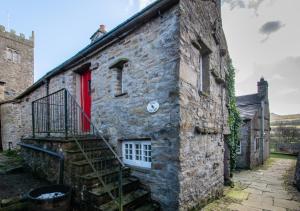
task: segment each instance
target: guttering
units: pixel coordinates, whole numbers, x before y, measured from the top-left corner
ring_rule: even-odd
[[[19,99],[25,96],[43,84],[44,79],[49,79],[62,72],[66,71],[70,65],[71,65],[82,58],[84,58],[96,50],[104,46],[112,41],[117,38],[123,37],[127,35],[126,32],[130,32],[133,29],[135,29],[146,23],[149,20],[160,15],[165,11],[171,7],[179,2],[179,0],[157,0],[144,9],[116,27],[104,35],[94,42],[90,44],[80,51],[75,55],[60,65],[49,72],[43,77],[17,97]]]
[[[60,163],[59,172],[59,184],[63,184],[64,172],[64,155],[59,153],[42,148],[29,144],[19,143],[20,146],[25,148],[30,149],[37,151],[42,152],[54,157],[58,158]]]

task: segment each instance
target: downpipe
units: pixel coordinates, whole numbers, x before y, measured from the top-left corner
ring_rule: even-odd
[[[59,159],[59,184],[63,184],[64,172],[64,155],[56,152],[45,149],[29,144],[19,143],[18,145],[22,146],[21,147],[33,150],[40,152],[42,152]]]

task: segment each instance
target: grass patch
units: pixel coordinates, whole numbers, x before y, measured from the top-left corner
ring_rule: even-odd
[[[270,158],[285,159],[297,160],[297,156],[295,155],[286,154],[282,153],[270,153]]]
[[[4,155],[8,157],[19,157],[19,151],[17,150],[7,150],[3,152]]]

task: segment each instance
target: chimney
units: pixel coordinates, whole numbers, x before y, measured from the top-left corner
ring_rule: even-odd
[[[258,92],[257,90],[259,96],[266,99],[267,101],[268,99],[268,82],[263,79],[265,78],[261,77],[260,81],[257,82],[257,88]]]
[[[97,39],[101,37],[105,34],[107,33],[105,27],[106,26],[102,24],[98,27],[100,28],[92,35],[90,39],[92,43],[93,42],[97,40]]]
[[[103,33],[104,35],[106,33],[106,29],[105,25],[101,24],[99,28],[99,32]]]

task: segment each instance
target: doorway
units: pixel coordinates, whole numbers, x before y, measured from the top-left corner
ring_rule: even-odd
[[[83,110],[85,113],[82,118],[82,128],[83,132],[87,132],[90,131],[90,127],[91,127],[90,123],[91,115],[91,92],[91,72],[89,69],[81,73],[80,77],[81,91],[81,97],[80,95],[81,101],[81,106]]]

